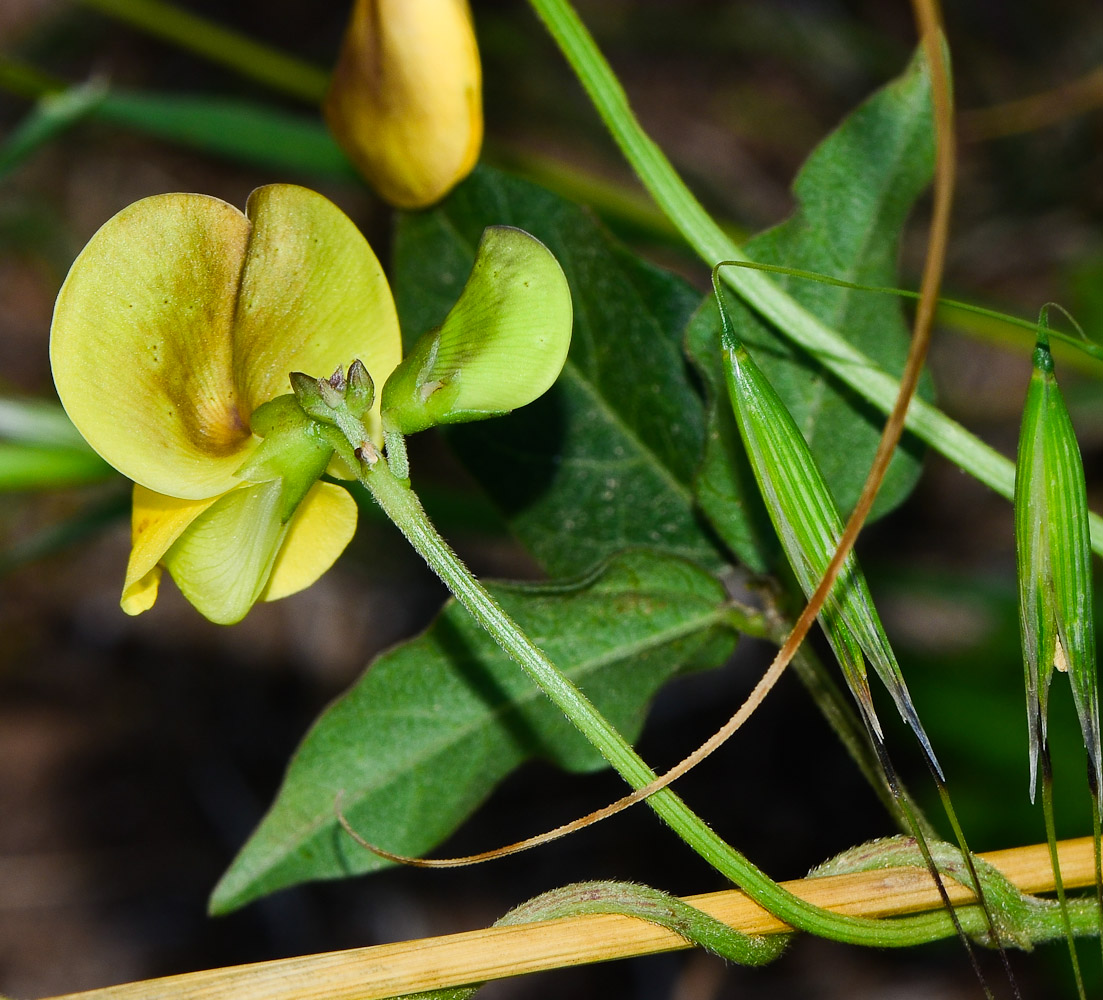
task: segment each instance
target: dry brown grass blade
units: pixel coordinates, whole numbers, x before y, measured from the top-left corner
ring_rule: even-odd
[[[980,141],[1025,133],[1047,127],[1103,107],[1103,67],[1097,67],[1080,77],[1043,92],[991,106],[961,112],[959,117],[960,133],[965,141]]]
[[[588,963],[688,948],[687,942],[674,933],[634,918],[617,915],[589,915],[555,921],[473,931],[426,939],[197,972],[56,997],[51,1000],[370,1000]],[[836,912],[875,917],[930,911],[943,905],[928,873],[915,867],[783,882],[784,887],[811,902]],[[736,889],[688,897],[686,901],[748,934],[782,933],[790,929]],[[1046,844],[981,854],[1022,891],[1034,893],[1053,890],[1053,875]],[[1095,884],[1092,838],[1088,837],[1059,844],[1062,871],[1069,887]],[[956,905],[972,901],[972,893],[952,881],[946,888]]]

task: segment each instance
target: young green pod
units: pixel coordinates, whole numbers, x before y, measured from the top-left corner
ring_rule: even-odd
[[[1089,778],[1097,791],[1101,784],[1100,733],[1093,611],[1093,594],[1085,479],[1082,461],[1072,425],[1055,377],[1043,311],[1033,358],[1033,370],[1024,408],[1017,458],[1014,509],[1020,602],[1019,609],[1023,649],[1030,752],[1030,793],[1033,800],[1037,783],[1039,752],[1046,745],[1049,689],[1055,670],[1068,673],[1089,763]]]
[[[387,380],[382,392],[383,429],[407,435],[435,425],[476,420],[503,414],[537,399],[552,385],[565,363],[572,330],[572,302],[566,279],[555,257],[537,239],[516,228],[498,226],[485,229],[472,271],[460,297],[440,327],[423,335]]]
[[[773,524],[799,584],[807,597],[816,590],[836,550],[844,528],[837,506],[803,436],[784,403],[735,335],[714,273],[714,284],[723,327],[724,371],[740,435]],[[881,739],[883,735],[869,688],[866,664],[867,659],[890,693],[902,718],[913,730],[934,770],[942,779],[942,773],[913,704],[899,666],[883,628],[854,553],[848,555],[820,613],[820,621],[868,726]]]

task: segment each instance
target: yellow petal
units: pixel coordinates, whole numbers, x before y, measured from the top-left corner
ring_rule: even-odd
[[[75,261],[57,299],[51,334],[50,354],[56,386],[69,417],[94,449],[124,475],[156,492],[193,499],[214,496],[230,488],[251,434],[232,375],[231,327],[237,290],[250,224],[238,210],[217,199],[190,193],[151,196],[128,207],[103,225]]]
[[[278,554],[266,589],[261,600],[272,601],[285,597],[304,589],[312,584],[329,569],[351,540],[355,531],[357,516],[357,503],[344,488],[328,483],[317,483],[299,507],[290,523],[288,532]]]
[[[384,198],[401,208],[420,208],[436,202],[469,173],[477,161],[482,140],[481,71],[476,41],[467,0],[356,0],[324,107],[326,118],[336,138],[359,169]]]
[[[298,186],[276,185],[254,192],[248,217],[224,202],[196,194],[173,194],[150,197],[123,210],[101,228],[75,262],[58,297],[51,334],[51,361],[60,398],[77,428],[101,456],[134,481],[158,493],[190,499],[217,497],[239,484],[234,475],[256,443],[248,427],[253,409],[289,389],[288,374],[297,369],[324,376],[358,356],[381,385],[399,360],[401,350],[395,307],[377,259],[357,228],[328,199]]]
[[[275,481],[239,488],[222,496],[192,522],[161,559],[185,597],[208,619],[220,624],[231,624],[243,618],[265,587],[286,528],[279,518],[282,482]]]
[[[132,522],[132,548],[126,574],[121,602],[121,606],[127,614],[135,615],[151,608],[156,599],[161,573],[159,565],[164,555],[193,521],[216,501],[217,497],[199,501],[178,499],[154,492],[136,484],[133,491]]]
[[[401,338],[393,299],[380,263],[360,231],[336,206],[314,191],[291,185],[272,185],[253,191],[246,210],[253,224],[244,267],[234,333],[236,381],[250,410],[290,390],[288,374],[295,370],[323,378],[359,357],[377,385],[382,385],[401,358]]]
[[[148,610],[153,606],[157,599],[162,571],[160,566],[156,566],[149,573],[125,586],[120,603],[121,608],[126,614],[134,616],[142,613]]]

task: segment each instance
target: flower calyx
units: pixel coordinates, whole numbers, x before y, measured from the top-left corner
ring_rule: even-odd
[[[340,433],[325,435],[336,453],[349,467],[354,477],[359,452],[374,456],[375,449],[367,422],[375,397],[374,382],[363,363],[358,358],[350,364],[347,377],[339,366],[329,378],[316,378],[302,372],[292,372],[289,376],[295,399],[302,413],[324,427],[333,428]]]

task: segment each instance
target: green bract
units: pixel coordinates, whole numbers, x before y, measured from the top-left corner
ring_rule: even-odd
[[[784,403],[736,337],[714,275],[714,284],[723,324],[723,366],[738,427],[758,485],[793,572],[807,597],[816,590],[836,550],[844,528],[836,505],[808,445]],[[845,560],[820,614],[820,621],[868,726],[879,738],[883,738],[869,687],[865,660],[870,662],[891,695],[903,719],[913,729],[933,767],[941,773],[872,600],[868,586],[852,551]]]
[[[1015,487],[1015,526],[1030,749],[1030,789],[1032,800],[1036,789],[1039,753],[1046,743],[1049,689],[1055,668],[1068,673],[1095,789],[1101,788],[1100,734],[1093,612],[1093,594],[1084,470],[1074,431],[1054,374],[1053,361],[1043,323],[1033,358],[1033,371],[1025,403],[1017,460]]]
[[[440,328],[425,333],[390,377],[382,391],[383,425],[407,435],[434,425],[476,420],[506,413],[536,399],[550,387],[563,367],[570,343],[572,304],[568,285],[556,258],[534,237],[511,227],[490,227],[485,230],[471,274],[460,297]]]

